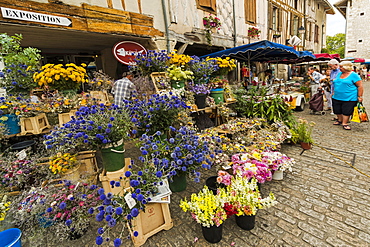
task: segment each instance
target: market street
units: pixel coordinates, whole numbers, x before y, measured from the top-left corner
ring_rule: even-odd
[[[296,112],[296,115],[315,122],[314,137],[317,144],[313,149],[300,154],[302,150],[299,146],[283,145],[282,152],[295,159],[297,164],[292,173],[286,174],[283,181],[272,181],[262,185],[262,193],[273,191],[279,203],[275,207],[265,210],[260,210],[257,215],[255,228],[250,231],[241,230],[235,223],[234,217],[226,221],[223,230],[223,238],[219,244],[210,244],[203,238],[200,225],[192,220],[190,214],[182,211],[178,205],[181,198],[188,197],[202,188],[206,178],[215,174],[214,169],[203,174],[200,183],[189,182],[186,191],[172,194],[170,208],[174,226],[169,231],[162,231],[149,238],[144,246],[232,246],[334,246],[370,246],[370,210],[369,206],[370,197],[369,184],[370,178],[357,172],[347,164],[320,148],[325,148],[333,154],[350,163],[354,162],[354,166],[370,176],[369,162],[370,158],[368,145],[370,142],[369,123],[355,124],[351,122],[352,130],[347,132],[340,126],[333,126],[331,119],[333,115],[328,114],[324,116],[309,114],[308,104],[306,108],[303,112]],[[89,247],[94,245],[96,236],[96,227],[91,226],[87,233],[79,239],[60,243],[50,243],[47,236],[39,242],[43,246],[59,246]],[[365,93],[364,98],[364,105],[370,110],[370,82],[364,82]],[[126,147],[127,156],[135,155],[134,148]],[[133,246],[132,241],[126,240],[123,246]],[[30,247],[25,240],[23,247]],[[23,236],[24,241],[28,236]],[[111,241],[109,246],[114,246]]]

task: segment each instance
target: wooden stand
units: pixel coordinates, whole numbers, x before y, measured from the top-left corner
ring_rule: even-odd
[[[96,151],[84,151],[78,153],[77,158],[81,163],[79,170],[79,171],[81,175],[82,179],[86,179],[94,185],[97,181],[98,168],[96,158]]]
[[[42,113],[37,116],[28,118],[22,118],[20,119],[21,129],[21,135],[25,135],[29,133],[32,134],[38,134],[42,133],[43,130],[46,129],[50,128],[50,126],[46,116],[45,113]]]
[[[103,171],[99,176],[99,180],[101,181],[103,189],[104,189],[105,193],[111,192],[115,195],[118,195],[123,196],[124,194],[124,189],[130,187],[129,181],[130,180],[124,176],[125,172],[128,171],[128,167],[131,163],[131,159],[129,158],[125,158],[125,166],[121,169],[117,171],[112,172],[108,172],[104,170]],[[121,186],[112,188],[112,187],[109,182],[113,180],[114,181],[119,181],[121,184]]]
[[[168,230],[172,228],[173,224],[169,209],[169,204],[165,203],[148,203],[145,208],[145,212],[141,211],[138,216],[132,222],[132,227],[127,227],[130,229],[131,237],[135,246],[140,246],[144,244],[148,238],[152,236],[162,230]],[[133,237],[133,231],[136,231],[140,234],[136,237]]]
[[[71,120],[72,116],[75,116],[76,110],[71,110],[70,112],[66,113],[62,113],[58,114],[59,126],[62,127],[63,127],[63,125]]]

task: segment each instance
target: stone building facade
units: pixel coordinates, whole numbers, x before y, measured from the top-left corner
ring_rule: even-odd
[[[367,40],[370,36],[370,31],[367,27],[367,22],[370,16],[370,6],[369,1],[365,0],[341,0],[334,5],[345,18],[346,20],[346,36],[345,55],[346,57],[365,58],[370,58],[370,42]]]
[[[182,0],[36,0],[30,1],[0,0],[1,15],[0,20],[0,32],[12,35],[18,32],[24,36],[22,45],[39,48],[42,52],[44,63],[65,63],[69,62],[84,63],[95,62],[97,69],[101,69],[113,77],[118,78],[121,71],[125,69],[115,58],[112,53],[112,49],[117,42],[124,41],[135,41],[147,49],[170,50],[177,49],[179,53],[183,53],[200,56],[220,50],[266,39],[277,43],[286,44],[291,37],[298,36],[304,40],[297,46],[299,50],[308,49],[315,53],[319,53],[325,41],[325,32],[326,14],[334,13],[331,5],[325,0]],[[220,28],[211,34],[212,40],[212,46],[207,43],[203,22],[203,18],[210,15],[218,16],[222,24]],[[256,28],[260,31],[259,36],[250,37],[247,30],[252,27]],[[302,35],[298,32],[299,27],[304,27],[306,32]]]

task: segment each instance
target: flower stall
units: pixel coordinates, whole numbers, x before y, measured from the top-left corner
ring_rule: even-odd
[[[277,96],[267,96],[263,88],[253,88],[247,92],[228,80],[226,75],[236,67],[235,60],[228,58],[201,58],[165,51],[148,51],[148,54],[138,54],[135,59],[136,65],[129,70],[138,73],[138,79],[133,81],[137,91],[130,100],[124,100],[122,108],[115,105],[109,92],[114,80],[100,71],[93,74],[94,78],[88,78],[84,65],[68,64],[46,64],[30,75],[40,88],[28,94],[9,95],[0,99],[0,138],[5,140],[0,161],[1,191],[2,199],[0,220],[11,220],[14,225],[22,230],[28,244],[34,244],[37,238],[54,233],[50,241],[74,241],[83,237],[93,227],[95,240],[91,245],[102,245],[108,243],[116,247],[125,245],[125,239],[132,239],[135,246],[143,245],[154,233],[173,228],[170,206],[172,193],[178,193],[181,210],[191,213],[196,222],[200,224],[206,240],[213,243],[221,241],[224,222],[234,215],[237,225],[246,230],[252,229],[259,210],[265,210],[277,203],[273,193],[261,195],[260,187],[273,180],[277,182],[294,169],[295,161],[281,152],[281,145],[287,140],[312,142],[312,125],[302,120],[295,121],[286,98]],[[28,148],[16,153],[11,150],[12,138],[35,138],[35,148]],[[223,120],[203,128],[196,117],[209,115]],[[12,129],[11,120],[23,122],[31,121],[31,131],[20,129]],[[201,183],[204,173],[213,175],[204,188],[194,194],[194,183]],[[215,17],[211,16],[204,19],[206,29],[218,28],[221,22]],[[137,153],[124,151],[128,144],[137,148]],[[83,84],[85,88],[82,94],[75,93]],[[10,196],[8,187],[19,195]],[[73,93],[64,90],[73,89]],[[189,199],[183,198],[188,193]],[[254,37],[259,33],[254,31]]]

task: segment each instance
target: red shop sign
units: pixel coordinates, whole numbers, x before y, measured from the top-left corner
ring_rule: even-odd
[[[120,62],[127,65],[136,65],[135,61],[134,60],[136,55],[140,54],[144,56],[147,52],[145,48],[141,45],[138,43],[130,41],[123,41],[114,45],[113,49],[113,53],[116,59]]]

